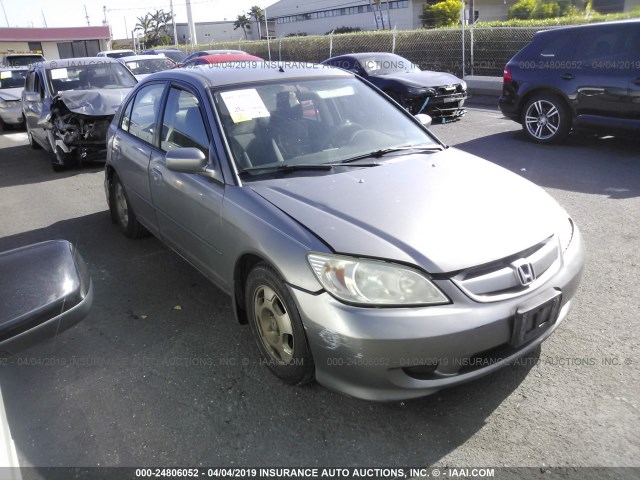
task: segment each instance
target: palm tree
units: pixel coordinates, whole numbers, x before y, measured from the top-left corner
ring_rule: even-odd
[[[248,15],[253,18],[256,22],[258,27],[259,37],[261,39],[262,39],[261,30],[261,22],[263,22],[265,18],[263,9],[256,5],[253,5],[248,12]]]
[[[247,30],[246,32],[247,26],[251,26],[251,20],[244,14],[242,15],[238,15],[236,20],[234,22],[234,30],[239,29],[237,28],[242,28],[243,31],[245,36],[245,40],[247,37]]]

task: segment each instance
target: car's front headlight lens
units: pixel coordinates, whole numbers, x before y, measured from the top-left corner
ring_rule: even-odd
[[[460,83],[462,87],[462,90],[465,91],[467,90],[467,85],[466,81],[462,80]]]
[[[0,99],[0,108],[8,108],[8,105],[6,101],[2,99]]]
[[[449,299],[427,278],[417,270],[387,262],[336,255],[320,254],[312,253],[307,256],[311,268],[322,285],[327,291],[338,299],[349,303],[372,306],[376,305],[387,306],[432,305],[449,303]]]

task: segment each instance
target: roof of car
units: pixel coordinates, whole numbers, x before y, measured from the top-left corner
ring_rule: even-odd
[[[97,52],[100,53],[106,54],[111,53],[115,53],[127,51],[134,51],[130,49],[115,49],[113,50],[108,50]]]
[[[579,25],[569,25],[551,29],[547,30],[542,30],[536,33],[540,34],[544,34],[554,32],[560,32],[570,30],[574,30],[598,28],[608,26],[613,26],[629,24],[635,24],[640,26],[640,19],[635,18],[633,19],[629,19],[612,21],[592,23]]]
[[[145,50],[140,54],[150,54],[147,52],[178,52],[185,53],[181,50],[174,48],[167,48],[165,49],[151,49]]]
[[[78,58],[72,58],[56,60],[47,61],[39,63],[44,69],[61,68],[74,66],[78,66],[94,64],[116,63],[120,63],[115,59],[108,57],[82,57]]]
[[[118,58],[117,60],[123,63],[127,62],[145,60],[156,60],[160,59],[171,60],[162,54],[158,55],[150,54],[142,55],[135,55],[123,57]]]
[[[242,62],[236,62],[233,68],[225,67],[226,63],[222,63],[169,70],[155,73],[152,77],[148,77],[152,82],[164,79],[189,81],[193,83],[197,83],[204,87],[234,85],[232,84],[243,85],[263,81],[301,79],[320,77],[349,77],[353,75],[340,69],[323,65],[307,63],[271,62],[247,62],[246,68],[242,68]],[[146,83],[145,79],[140,83]]]
[[[218,63],[231,62],[254,61],[252,62],[259,61],[261,62],[265,60],[259,57],[247,54],[214,54],[198,57],[197,58],[198,61],[204,61],[210,64]],[[192,59],[193,61],[197,59]]]

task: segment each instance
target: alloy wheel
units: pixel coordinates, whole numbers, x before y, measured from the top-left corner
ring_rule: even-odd
[[[561,125],[561,113],[554,103],[543,99],[539,99],[529,105],[525,113],[525,127],[530,135],[537,140],[548,140],[554,137]]]

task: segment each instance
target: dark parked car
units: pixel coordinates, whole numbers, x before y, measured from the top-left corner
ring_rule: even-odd
[[[436,119],[456,119],[465,114],[463,106],[467,96],[466,91],[467,87],[465,82],[454,75],[444,72],[424,71],[407,59],[391,53],[359,53],[333,57],[321,63],[343,69],[363,77],[382,90],[413,114],[425,113]]]
[[[113,116],[128,92],[138,82],[133,74],[117,60],[107,57],[87,57],[37,63],[30,67],[27,74],[25,87],[22,93],[22,111],[25,118],[28,137],[31,147],[35,149],[43,148],[52,154],[52,166],[55,171],[79,165],[82,159],[104,151],[106,139],[106,131]]]
[[[522,124],[525,134],[531,139],[540,143],[561,142],[574,129],[587,129],[605,133],[640,131],[640,20],[632,20],[553,29],[537,33],[531,42],[514,56],[507,64],[504,71],[503,90],[499,103],[501,111],[511,119]]]
[[[163,55],[168,58],[169,58],[178,64],[184,62],[187,56],[187,54],[180,50],[176,49],[151,49],[140,52],[140,55]]]
[[[109,128],[105,188],[112,219],[127,237],[137,238],[149,230],[230,295],[237,320],[250,326],[265,365],[288,384],[301,384],[314,379],[337,391],[365,399],[390,400],[420,396],[488,374],[536,348],[568,316],[583,268],[583,249],[579,230],[563,209],[543,189],[494,164],[442,144],[418,119],[359,77],[339,69],[317,66],[257,64],[219,64],[159,72],[143,80],[128,96]]]

